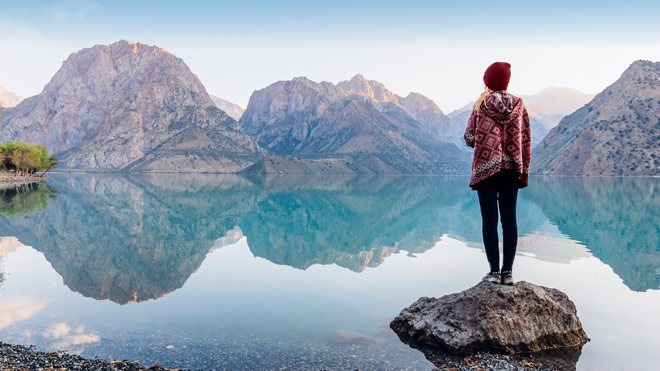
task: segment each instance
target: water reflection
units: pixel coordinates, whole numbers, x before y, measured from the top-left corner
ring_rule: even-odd
[[[533,202],[541,208],[548,219],[557,226],[561,232],[586,245],[593,254],[612,268],[630,289],[637,291],[660,288],[660,178],[584,177],[534,177],[526,194]]]
[[[305,269],[314,264],[335,264],[357,272],[380,265],[386,257],[400,250],[405,250],[412,254],[426,251],[445,233],[454,226],[457,212],[464,206],[460,201],[470,197],[469,191],[463,190],[457,196],[454,186],[463,179],[451,178],[412,177],[321,177],[305,182],[305,178],[274,177],[263,183],[262,192],[254,206],[241,220],[239,224],[247,238],[250,249],[256,256],[265,258],[275,263]]]
[[[35,212],[45,210],[49,202],[57,196],[56,190],[44,184],[38,183],[33,183],[14,187],[0,189],[0,216],[13,217],[20,217],[29,215]]]
[[[304,269],[316,264],[336,264],[356,272],[380,265],[389,256],[403,249],[412,255],[429,250],[444,233],[481,249],[480,217],[476,195],[465,186],[467,179],[462,177],[332,176],[282,176],[248,177],[220,175],[117,175],[88,174],[53,176],[48,183],[59,191],[53,201],[54,189],[43,185],[31,193],[33,201],[14,202],[15,194],[7,204],[25,206],[25,211],[11,205],[11,217],[0,217],[0,230],[43,253],[70,289],[92,298],[107,299],[123,304],[157,298],[181,287],[213,248],[231,243],[241,234],[245,236],[251,252],[274,263]],[[633,291],[660,287],[660,253],[658,249],[659,202],[659,179],[537,178],[521,193],[518,212],[521,254],[529,253],[538,259],[564,263],[589,255],[587,249],[613,269]],[[561,234],[582,242],[587,248],[579,249]],[[52,200],[46,210],[43,200]],[[28,215],[27,210],[44,210]]]
[[[576,370],[579,359],[582,353],[583,346],[578,346],[558,348],[538,351],[533,353],[525,353],[506,355],[507,358],[513,366],[508,366],[502,365],[503,369],[531,369],[554,370]],[[434,364],[440,370],[452,370],[464,368],[465,360],[464,356],[458,356],[444,353],[435,348],[421,344],[402,340],[408,344],[411,348],[416,349],[423,353],[427,360]],[[467,358],[474,358],[470,369],[493,369],[493,364],[495,361],[474,362],[481,357],[478,355]]]
[[[238,178],[227,181],[211,178],[183,177],[173,184],[164,176],[162,184],[150,182],[150,178],[134,178],[109,175],[53,176],[49,182],[59,190],[59,197],[47,211],[20,218],[0,218],[0,228],[4,233],[18,237],[21,242],[42,252],[70,289],[88,297],[111,300],[122,304],[160,297],[182,286],[188,278],[200,265],[216,239],[224,234],[238,222],[239,215],[244,214],[254,193],[248,183]]]

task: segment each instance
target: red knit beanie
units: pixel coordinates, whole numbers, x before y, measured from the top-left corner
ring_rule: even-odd
[[[487,87],[494,91],[506,90],[508,86],[511,74],[510,64],[505,62],[494,62],[487,68],[484,74],[483,79]]]

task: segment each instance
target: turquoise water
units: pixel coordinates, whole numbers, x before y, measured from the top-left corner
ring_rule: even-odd
[[[165,174],[156,175],[56,174],[45,185],[20,192],[0,191],[0,300],[0,341],[36,345],[43,350],[67,350],[91,357],[138,360],[149,365],[213,369],[433,369],[422,353],[401,343],[388,326],[390,319],[420,296],[440,296],[470,288],[489,269],[481,243],[478,201],[464,177],[332,176],[281,176],[249,177],[222,175]],[[655,368],[660,341],[660,178],[579,178],[533,177],[528,188],[521,190],[518,203],[519,245],[514,278],[561,289],[575,302],[582,324],[592,341],[583,347],[578,370],[634,370]]]

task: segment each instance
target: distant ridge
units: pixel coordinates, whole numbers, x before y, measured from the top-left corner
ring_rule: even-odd
[[[210,95],[211,98],[218,108],[219,108],[226,113],[235,120],[239,120],[245,110],[240,106],[231,102],[218,97],[213,95]]]
[[[469,173],[470,155],[457,147],[460,137],[447,116],[429,99],[419,94],[413,93],[404,98],[392,93],[382,84],[358,74],[348,81],[342,81],[336,85],[326,82],[317,83],[305,77],[297,77],[289,81],[280,81],[253,93],[240,123],[272,157],[266,158],[245,171],[256,172],[290,173],[323,171],[330,172],[433,174],[448,173]]]
[[[525,103],[531,116],[538,120],[548,131],[557,125],[562,118],[572,113],[592,100],[595,94],[586,94],[569,87],[557,87],[551,86],[540,91],[533,95],[520,95]]]
[[[4,87],[0,86],[0,106],[5,107],[3,108],[13,107],[20,103],[23,99],[24,98],[16,94],[6,90]]]

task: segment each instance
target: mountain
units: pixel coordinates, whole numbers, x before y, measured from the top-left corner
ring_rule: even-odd
[[[544,139],[537,147],[532,159],[531,172],[539,174],[587,175],[660,175],[660,62],[640,61],[633,62],[623,73],[619,79],[599,94],[589,103],[563,119]]]
[[[391,92],[380,82],[373,80],[367,80],[362,74],[357,74],[351,80],[339,82],[337,86],[346,95],[366,98],[382,111],[384,111],[389,107],[394,106],[401,109],[412,118],[420,123],[427,134],[440,141],[462,145],[463,141],[462,137],[464,128],[457,129],[452,125],[448,116],[444,114],[437,104],[430,99],[418,93],[412,92],[405,97],[400,96]]]
[[[361,75],[357,75],[350,80],[341,82],[336,85],[326,82],[317,83],[304,77],[297,77],[289,81],[280,81],[253,93],[240,122],[242,126],[271,156],[248,168],[245,172],[306,172],[310,169],[326,168],[328,172],[380,173],[469,173],[470,156],[451,143],[449,120],[432,101],[418,94],[412,94],[405,98],[393,94],[380,83],[368,80]]]
[[[1,85],[0,87],[0,106],[4,107],[5,108],[9,107],[13,107],[20,103],[23,99],[23,97],[22,97],[4,89]]]
[[[593,99],[595,95],[583,93],[572,88],[564,87],[548,87],[533,95],[522,95],[520,96],[526,104],[530,117],[535,119],[542,123],[548,131],[557,125],[562,118],[572,113]]]
[[[62,159],[62,168],[134,171],[200,171],[233,172],[241,169],[258,159],[262,152],[255,142],[245,133],[238,123],[215,105],[199,80],[181,59],[161,48],[122,40],[110,45],[97,45],[70,55],[40,94],[26,99],[16,107],[7,109],[4,115],[4,129],[0,137],[0,142],[12,139],[43,144]]]
[[[216,106],[229,115],[229,116],[238,121],[242,115],[245,110],[238,105],[218,97],[213,95],[210,95],[211,98],[216,105]]]

